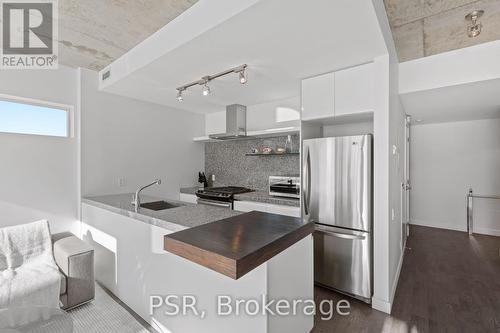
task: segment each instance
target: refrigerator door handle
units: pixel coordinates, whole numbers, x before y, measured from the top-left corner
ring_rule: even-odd
[[[321,227],[317,225],[315,226],[315,230],[316,230],[330,236],[339,238],[355,240],[364,240],[366,236],[360,235],[348,234],[346,233],[334,232],[322,227]]]
[[[309,215],[310,193],[311,191],[310,186],[311,182],[310,167],[310,151],[308,147],[306,146],[307,151],[306,152],[305,174],[304,181],[305,182],[304,187],[303,195],[304,201],[304,212],[307,217]]]

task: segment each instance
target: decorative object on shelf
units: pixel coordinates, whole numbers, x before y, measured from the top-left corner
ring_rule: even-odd
[[[256,154],[259,153],[259,150],[256,148],[252,148],[251,151],[252,154]]]
[[[285,151],[287,152],[291,152],[293,151],[292,140],[291,135],[288,135],[287,138],[285,145]]]
[[[203,76],[200,80],[195,81],[176,88],[177,92],[177,97],[176,97],[179,102],[183,101],[183,92],[189,88],[198,85],[203,86],[202,92],[203,96],[207,96],[211,94],[211,90],[208,84],[213,80],[218,78],[229,74],[234,73],[238,74],[239,78],[239,82],[242,84],[247,84],[247,76],[246,71],[247,65],[243,63],[242,65],[220,72],[216,74]]]
[[[262,154],[269,154],[273,153],[273,149],[269,147],[265,147],[263,148],[262,149]]]
[[[301,153],[297,152],[291,152],[287,153],[287,152],[282,153],[272,152],[270,153],[247,153],[244,155],[249,156],[283,156],[294,155],[298,155]]]
[[[203,188],[208,187],[208,184],[207,179],[204,172],[199,172],[198,175],[198,183],[203,184]]]
[[[277,149],[276,147],[276,153],[279,154],[283,154],[287,152],[287,148],[278,147]]]

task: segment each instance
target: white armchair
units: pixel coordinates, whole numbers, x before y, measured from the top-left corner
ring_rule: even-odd
[[[93,250],[85,243],[71,234],[63,234],[55,235],[53,246],[47,220],[4,228],[0,228],[0,308],[19,306],[41,306],[58,308],[61,303],[63,308],[70,308],[94,299],[94,283]]]

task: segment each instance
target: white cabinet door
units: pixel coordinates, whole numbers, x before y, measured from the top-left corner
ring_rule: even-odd
[[[345,115],[350,114],[373,111],[373,88],[374,84],[373,69],[373,63],[366,64],[335,72],[335,116]]]
[[[334,73],[329,73],[318,76],[302,80],[302,87],[301,91],[302,95],[301,118],[303,120],[311,120],[325,118],[334,116],[334,110],[335,88]]]
[[[246,201],[235,201],[234,204],[234,210],[240,211],[244,212],[255,211],[267,212],[267,208],[266,204],[262,203]]]
[[[196,195],[192,194],[190,194],[180,193],[180,197],[179,195],[180,201],[181,201],[189,203],[193,203],[195,204],[197,203],[197,199]]]
[[[294,217],[300,217],[300,208],[298,207],[279,205],[264,203],[245,201],[234,201],[234,210],[245,212],[254,211],[258,211],[276,214]]]

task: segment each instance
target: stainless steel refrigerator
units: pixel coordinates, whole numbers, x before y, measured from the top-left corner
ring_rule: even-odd
[[[314,244],[314,273],[315,283],[347,294],[367,302],[371,302],[372,292],[372,158],[372,135],[367,135],[313,139],[303,141],[303,162],[302,166],[303,176],[303,197],[302,214],[304,219],[315,223]]]

